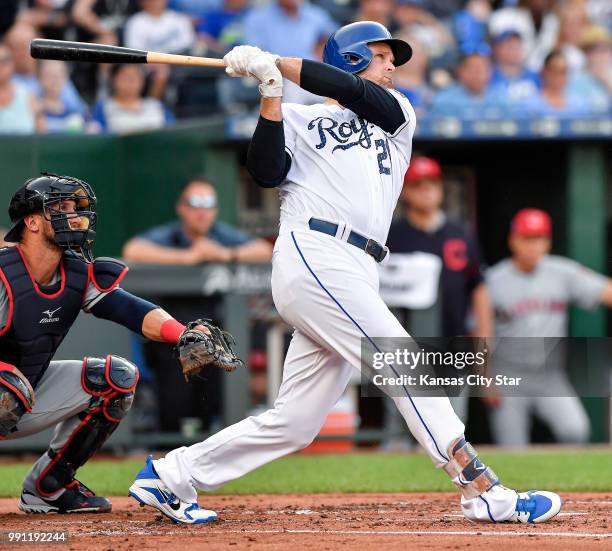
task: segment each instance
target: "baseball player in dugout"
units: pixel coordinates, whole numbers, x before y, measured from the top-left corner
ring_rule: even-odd
[[[491,408],[492,429],[496,443],[506,446],[519,447],[529,445],[531,417],[535,415],[549,426],[555,438],[563,443],[582,444],[588,442],[590,430],[588,417],[580,400],[573,389],[564,369],[567,359],[562,339],[568,335],[568,309],[572,304],[590,310],[601,304],[612,307],[612,280],[585,267],[570,259],[550,254],[552,239],[552,221],[547,212],[538,209],[526,208],[516,213],[512,221],[508,239],[511,257],[503,260],[488,270],[486,275],[495,311],[495,334],[510,344],[522,348],[513,361],[512,354],[503,354],[503,360],[495,361],[493,367],[506,376],[521,377],[530,384],[521,396],[502,396],[494,391],[485,399]]]
[[[128,269],[121,261],[103,257],[93,260],[92,249],[96,234],[96,198],[90,185],[77,178],[46,174],[28,181],[14,193],[9,206],[9,215],[13,224],[4,240],[17,245],[0,249],[0,439],[21,438],[55,426],[55,431],[48,449],[26,475],[19,504],[20,510],[31,513],[109,512],[112,504],[104,497],[98,496],[75,478],[76,471],[91,458],[117,427],[131,407],[138,378],[138,367],[124,358],[110,354],[103,358],[87,357],[81,360],[51,361],[81,310],[103,319],[114,321],[149,339],[177,345],[181,358],[191,351],[193,359],[202,348],[199,342],[214,346],[218,343],[226,350],[225,336],[205,320],[190,322],[186,327],[157,306],[123,290],[118,286]],[[216,363],[221,354],[210,354],[183,370],[186,375],[197,372],[197,363]]]
[[[216,513],[198,508],[197,489],[210,491],[273,460],[307,446],[318,433],[330,409],[345,390],[354,369],[362,369],[361,339],[372,342],[373,337],[410,337],[379,296],[377,264],[388,255],[385,241],[410,159],[416,115],[408,100],[392,88],[395,68],[409,61],[412,53],[409,43],[392,38],[385,26],[369,21],[348,24],[335,32],[325,45],[323,63],[304,59],[280,57],[251,46],[237,46],[224,57],[229,75],[239,77],[252,76],[260,81],[260,117],[247,154],[247,167],[259,186],[279,189],[281,204],[280,232],[273,253],[272,292],[277,311],[295,330],[285,360],[282,384],[272,409],[228,427],[200,443],[176,449],[158,459],[148,458],[128,492],[141,503],[154,507],[177,522],[201,523],[216,519]],[[468,519],[486,521],[544,522],[561,510],[561,498],[553,492],[537,491],[518,493],[502,485],[494,472],[481,461],[475,449],[464,439],[464,427],[446,397],[414,397],[403,387],[404,396],[392,398],[415,437],[437,467],[444,469],[460,490],[462,511]],[[282,104],[283,78],[310,92],[328,98],[322,105]]]

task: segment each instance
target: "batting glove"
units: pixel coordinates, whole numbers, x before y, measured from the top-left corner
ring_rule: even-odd
[[[263,51],[262,55],[258,55],[251,58],[247,64],[247,69],[250,75],[258,79],[260,83],[259,88],[260,92],[263,97],[282,97],[283,81],[282,75],[276,64],[278,57]]]
[[[226,66],[226,73],[232,77],[240,77],[249,76],[247,65],[250,59],[255,56],[263,54],[262,50],[253,46],[244,45],[242,46],[236,46],[224,56],[223,60]]]

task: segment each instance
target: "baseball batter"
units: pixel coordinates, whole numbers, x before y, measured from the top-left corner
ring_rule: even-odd
[[[279,314],[296,329],[285,360],[283,381],[273,408],[258,416],[248,418],[193,446],[179,448],[154,461],[149,458],[130,489],[130,494],[143,504],[151,505],[177,522],[194,523],[206,521],[206,514],[199,514],[196,489],[212,490],[268,462],[307,446],[317,435],[330,409],[342,394],[354,369],[361,369],[361,340],[376,337],[409,337],[379,296],[377,264],[389,254],[384,244],[410,158],[416,116],[408,100],[391,87],[395,68],[411,59],[411,48],[406,42],[392,38],[386,28],[374,22],[358,22],[337,30],[325,45],[324,63],[276,56],[250,46],[235,47],[225,58],[228,73],[233,76],[252,75],[259,80],[262,97],[259,121],[250,145],[246,166],[260,186],[280,188],[281,224],[273,255],[272,293]],[[416,398],[406,394],[394,400],[409,427],[437,467],[443,468],[462,491],[463,513],[472,520],[540,522],[555,516],[562,506],[558,495],[548,492],[517,493],[502,486],[493,472],[480,461],[475,450],[463,437],[464,428],[446,398]],[[311,93],[329,98],[325,103],[311,106],[281,104],[283,76]]]
[[[10,202],[9,213],[13,225],[4,239],[17,245],[0,249],[0,440],[23,437],[56,426],[49,448],[34,465],[24,479],[19,508],[28,513],[106,512],[112,510],[108,498],[97,495],[75,478],[77,470],[96,453],[129,411],[138,379],[138,368],[126,359],[110,354],[103,358],[88,357],[72,361],[52,361],[54,354],[82,310],[101,318],[116,322],[150,339],[176,344],[181,352],[189,351],[190,362],[182,362],[184,374],[197,373],[206,362],[228,369],[234,365],[206,358],[197,362],[200,341],[226,348],[225,337],[218,329],[202,320],[183,325],[157,306],[118,288],[128,269],[122,262],[109,258],[93,259],[91,250],[96,234],[96,197],[88,183],[71,177],[46,174],[28,181],[16,191]]]
[[[522,377],[525,382],[520,396],[491,396],[486,399],[492,407],[492,427],[496,443],[507,446],[525,446],[529,443],[531,415],[535,415],[548,424],[557,440],[565,443],[582,444],[589,438],[589,421],[581,402],[576,396],[564,370],[566,359],[562,339],[568,332],[568,310],[571,303],[590,310],[601,303],[612,307],[612,281],[570,259],[550,254],[552,231],[551,219],[545,211],[528,208],[519,211],[513,218],[509,238],[509,246],[513,257],[501,261],[487,272],[486,277],[495,311],[495,334],[503,340],[504,354],[498,354],[493,368],[510,377]]]

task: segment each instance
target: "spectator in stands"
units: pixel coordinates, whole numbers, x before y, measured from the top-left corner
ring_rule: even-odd
[[[221,8],[204,14],[197,24],[196,30],[199,40],[204,42],[207,46],[221,53],[224,53],[236,45],[244,43],[244,30],[243,21],[249,10],[248,0],[225,0]]]
[[[11,50],[15,66],[13,78],[15,82],[24,86],[32,92],[35,96],[40,97],[42,90],[38,81],[36,73],[36,60],[31,57],[29,49],[31,40],[37,37],[32,26],[21,24],[15,24],[5,36],[5,43]],[[85,111],[86,107],[73,83],[68,79],[65,85],[61,92],[61,99],[68,109],[81,112]]]
[[[392,34],[399,30],[399,26],[393,17],[394,5],[393,0],[360,0],[358,9],[355,21],[374,21],[383,24]]]
[[[42,95],[40,99],[42,114],[45,121],[45,132],[50,133],[80,133],[86,130],[86,122],[84,114],[77,110],[67,108],[61,98],[61,93],[68,79],[66,64],[62,61],[44,60],[39,63],[39,79],[42,90]]]
[[[425,46],[431,60],[435,61],[446,62],[455,49],[455,41],[450,31],[428,11],[425,0],[397,0],[394,14],[395,18],[402,30],[409,32],[419,38]]]
[[[16,19],[17,14],[20,0],[3,0],[2,5],[2,9],[0,9],[0,42],[4,35],[13,25]]]
[[[505,94],[499,90],[495,90],[490,86],[491,66],[488,47],[487,49],[467,54],[462,57],[457,68],[457,82],[448,88],[437,93],[434,97],[430,112],[434,116],[455,116],[470,120],[504,118],[512,115],[511,106]]]
[[[217,220],[217,194],[211,182],[203,179],[192,179],[184,186],[176,206],[177,220],[154,228],[128,241],[123,248],[123,257],[129,261],[163,264],[180,264],[193,265],[205,262],[267,262],[271,260],[272,248],[268,242],[262,239],[253,238],[223,222]]]
[[[5,45],[0,44],[0,134],[30,134],[43,129],[43,122],[40,116],[40,108],[34,95],[24,86],[13,81],[13,73],[14,65],[11,50]]]
[[[585,55],[581,47],[581,41],[588,24],[588,20],[586,10],[586,6],[575,0],[567,2],[560,7],[558,11],[559,25],[559,34],[557,43],[557,47],[564,55],[568,63],[570,74],[582,70],[585,66],[586,60]]]
[[[276,0],[269,4],[255,8],[244,18],[245,43],[256,46],[279,55],[314,59],[317,44],[336,30],[337,25],[323,9],[304,0]]]
[[[140,65],[114,65],[111,70],[112,86],[112,96],[97,103],[93,112],[93,118],[101,127],[103,131],[114,133],[125,133],[157,129],[174,122],[174,117],[170,112],[158,99],[150,97],[142,97],[145,81],[144,71]]]
[[[194,46],[195,38],[193,26],[189,18],[183,14],[167,9],[167,0],[140,0],[142,10],[128,18],[125,27],[125,46],[131,48],[177,54],[187,53]]]
[[[129,15],[135,12],[137,7],[137,0],[74,0],[72,11],[72,17],[77,27],[79,40],[107,44],[117,44],[121,42],[120,34]]]
[[[413,55],[410,62],[396,68],[394,75],[394,87],[408,98],[418,116],[425,115],[433,97],[433,91],[427,80],[428,58],[427,53],[421,41],[415,36],[405,33],[394,35],[409,43],[412,47]]]
[[[222,9],[223,4],[223,0],[169,0],[169,8],[174,11],[187,15],[192,21],[197,22],[204,18],[208,13]]]
[[[126,47],[149,51],[156,51],[175,54],[188,54],[197,41],[192,21],[186,15],[167,9],[168,0],[139,0],[143,10],[131,16],[126,22],[124,41]],[[158,64],[147,66],[146,70],[150,78],[149,95],[162,100],[170,77],[170,66]]]
[[[524,64],[525,54],[521,35],[515,30],[506,30],[493,38],[493,67],[491,81],[491,86],[501,88],[507,96],[509,101],[513,103],[519,103],[530,97],[539,94],[539,76],[534,72],[526,68]]]
[[[518,6],[506,7],[493,12],[489,21],[489,31],[492,36],[498,36],[503,32],[510,29],[518,31],[522,37],[527,56],[526,64],[529,69],[536,71],[540,70],[546,56],[556,46],[559,29],[559,22],[557,16],[552,10],[554,0],[518,0]]]
[[[550,216],[542,210],[529,208],[519,211],[513,219],[508,242],[512,257],[500,262],[487,271],[486,277],[495,311],[495,337],[510,338],[497,344],[492,366],[496,373],[514,377],[522,377],[523,383],[518,396],[500,396],[493,394],[486,399],[492,409],[492,428],[496,443],[509,446],[526,446],[529,442],[531,416],[535,415],[549,425],[558,441],[568,443],[586,443],[589,435],[589,420],[564,371],[566,356],[562,339],[567,336],[569,307],[573,304],[590,310],[601,304],[612,307],[612,281],[567,258],[550,255],[552,228]],[[588,372],[583,375],[588,379]]]
[[[463,9],[458,11],[453,18],[453,29],[455,37],[460,53],[472,51],[479,49],[487,42],[487,24],[492,10],[491,5],[491,0],[467,0]]]
[[[600,113],[609,112],[612,106],[612,35],[605,27],[592,26],[587,29],[583,37],[582,45],[586,55],[586,70],[571,76],[569,87],[575,95],[582,98],[591,107],[594,112]]]
[[[18,17],[18,21],[32,26],[40,33],[44,34],[47,38],[63,39],[70,20],[69,16],[70,12],[71,4],[70,0],[30,0],[28,8],[21,11]]]
[[[570,118],[588,115],[592,111],[592,107],[588,105],[568,87],[568,74],[569,70],[567,60],[559,50],[555,50],[546,57],[541,74],[541,89],[540,93],[525,100],[524,105],[524,114],[529,117],[551,117]]]
[[[605,27],[608,31],[612,32],[612,3],[608,0],[584,0],[586,4],[587,13],[590,21],[599,26]]]

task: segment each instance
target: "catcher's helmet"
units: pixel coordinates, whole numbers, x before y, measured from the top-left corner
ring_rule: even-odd
[[[368,44],[376,42],[385,42],[391,47],[394,57],[394,66],[400,66],[407,62],[412,56],[412,49],[408,43],[399,39],[392,38],[390,32],[382,24],[370,21],[363,21],[349,24],[342,27],[332,34],[325,45],[323,56],[323,61],[328,64],[351,73],[358,73],[367,68],[371,61],[373,56]]]
[[[97,216],[95,212],[96,197],[90,185],[84,181],[75,178],[44,173],[39,177],[28,180],[15,193],[11,199],[8,211],[13,225],[4,238],[8,242],[19,242],[25,225],[24,219],[28,214],[41,213],[51,222],[54,233],[54,241],[62,248],[72,250],[88,261],[92,260],[91,248],[96,236],[95,228]],[[75,205],[74,212],[65,212],[60,206],[63,201],[74,201]]]

